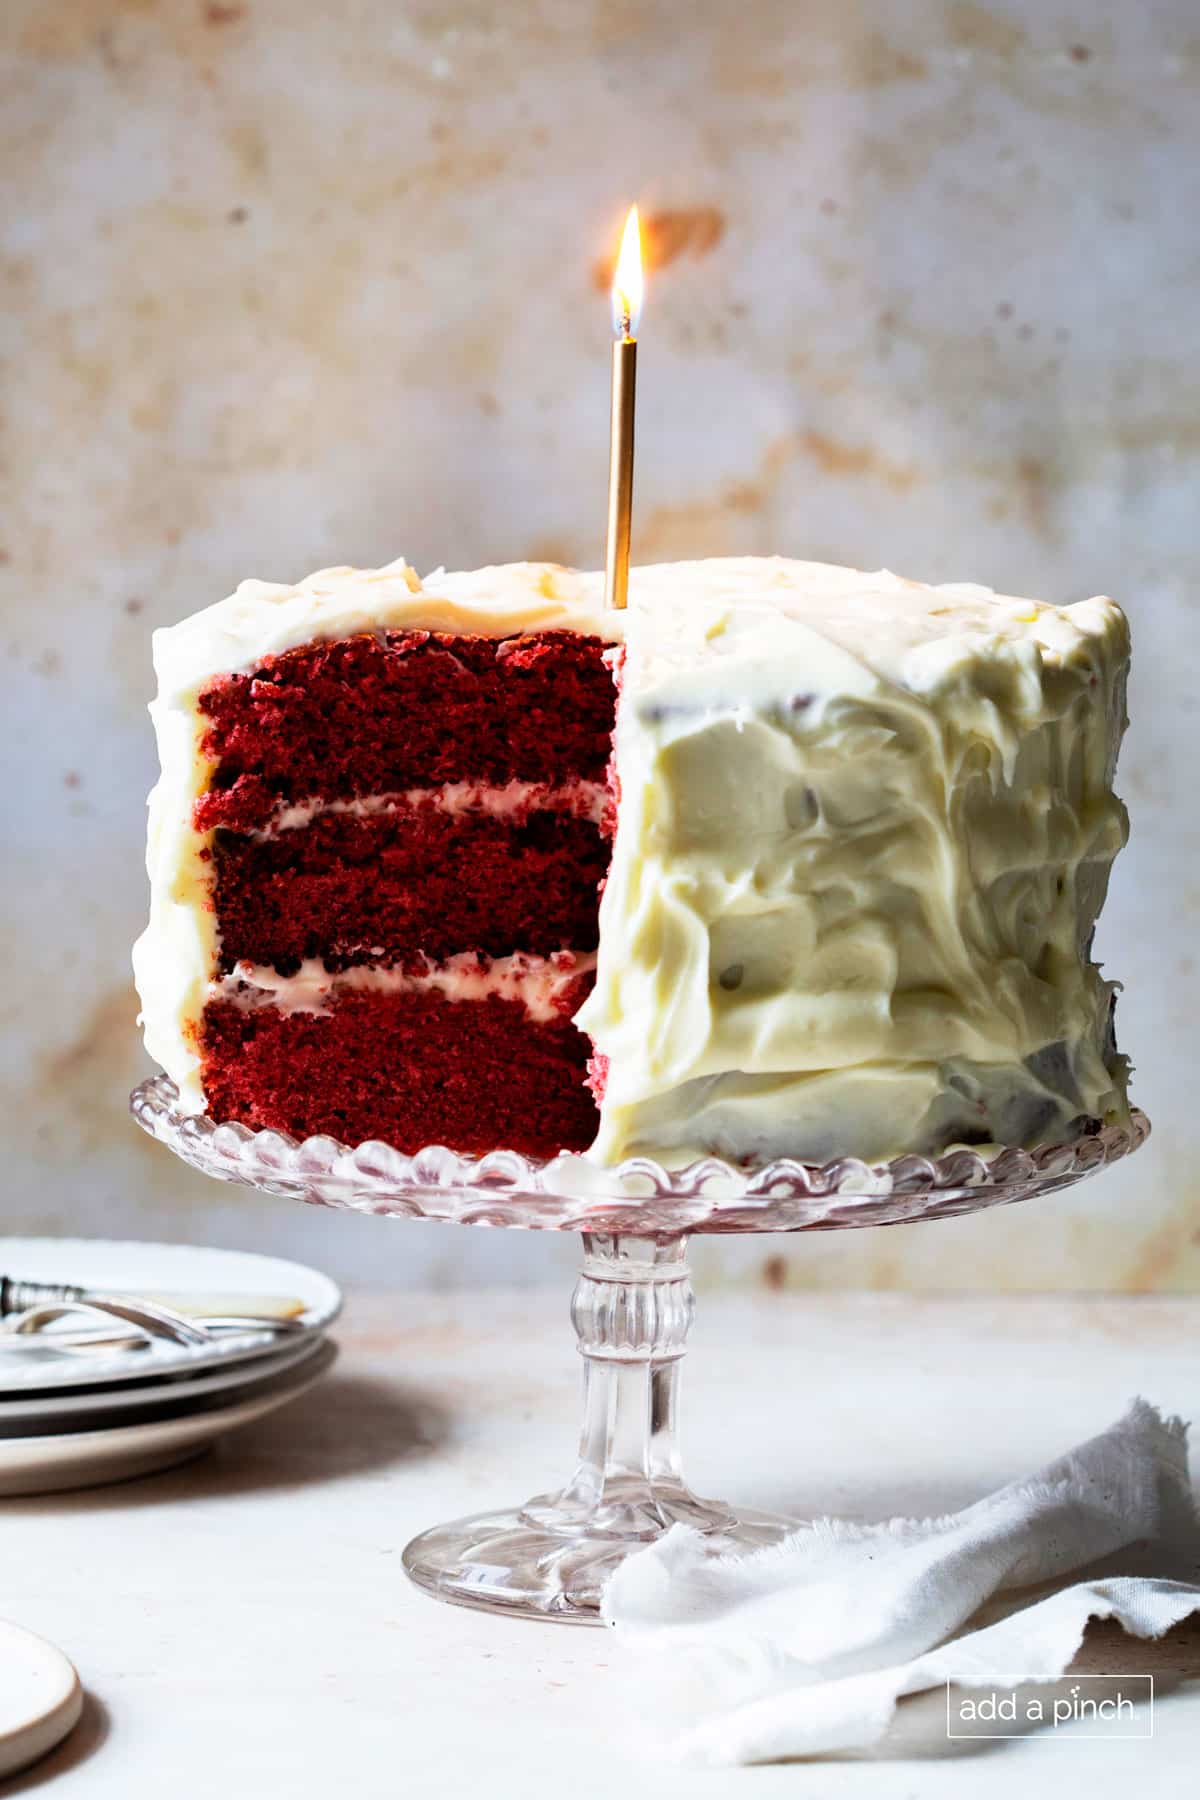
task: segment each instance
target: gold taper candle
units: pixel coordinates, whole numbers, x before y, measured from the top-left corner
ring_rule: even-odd
[[[605,606],[617,609],[626,608],[630,557],[636,398],[637,332],[643,296],[643,283],[638,213],[636,206],[629,210],[612,287],[614,337],[612,364],[609,483],[605,583]]]
[[[610,449],[605,594],[605,607],[621,609],[626,608],[630,558],[635,416],[637,341],[631,337],[622,337],[613,343],[612,367]]]

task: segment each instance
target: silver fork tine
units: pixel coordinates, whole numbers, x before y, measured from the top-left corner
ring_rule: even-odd
[[[164,1336],[178,1343],[200,1346],[212,1343],[211,1335],[204,1326],[190,1320],[174,1310],[146,1301],[134,1302],[119,1295],[88,1293],[88,1303],[107,1313],[147,1330],[151,1335]]]

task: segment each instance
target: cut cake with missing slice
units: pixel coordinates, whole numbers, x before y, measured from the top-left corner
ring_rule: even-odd
[[[1111,990],[1089,958],[1090,939],[1126,819],[1111,783],[1124,716],[1127,626],[1109,599],[1063,608],[781,559],[747,559],[635,569],[627,614],[603,612],[600,577],[537,564],[418,579],[410,568],[323,571],[293,588],[256,583],[155,638],[161,778],[150,801],[151,921],[134,955],[148,1045],[192,1111],[295,1134],[543,1155],[585,1149],[604,1162],[646,1153],[671,1166],[711,1152],[737,1160],[936,1151],[953,1142],[1046,1142],[1083,1118],[1125,1115],[1125,1066],[1111,1041]]]

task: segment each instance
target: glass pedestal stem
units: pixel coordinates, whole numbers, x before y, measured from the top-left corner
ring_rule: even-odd
[[[577,1468],[563,1490],[537,1497],[515,1511],[480,1515],[423,1533],[404,1552],[405,1569],[417,1583],[441,1599],[529,1616],[587,1623],[599,1623],[603,1585],[619,1562],[680,1522],[707,1534],[716,1554],[773,1542],[787,1529],[785,1522],[696,1498],[683,1480],[677,1437],[678,1376],[695,1307],[684,1237],[584,1236],[584,1262],[572,1301],[572,1318],[584,1364],[584,1415]]]
[[[694,1312],[694,1298],[686,1256],[687,1240],[585,1235],[583,1265],[573,1296],[571,1314],[584,1364],[584,1414],[577,1470],[560,1494],[530,1503],[525,1513],[535,1523],[572,1516],[592,1532],[622,1538],[650,1539],[679,1518],[679,1505],[690,1500],[682,1479],[677,1433],[677,1401],[680,1366]]]

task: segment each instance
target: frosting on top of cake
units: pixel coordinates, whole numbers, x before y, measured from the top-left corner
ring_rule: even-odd
[[[411,629],[495,637],[566,629],[617,643],[627,635],[629,614],[650,608],[638,638],[650,672],[691,660],[721,682],[732,646],[754,631],[788,629],[785,620],[806,625],[886,678],[920,689],[935,678],[939,664],[965,634],[1028,642],[1061,654],[1087,627],[1086,612],[996,594],[969,583],[933,586],[891,575],[781,558],[744,557],[644,566],[631,571],[629,613],[608,611],[603,606],[603,575],[544,563],[518,563],[460,572],[436,571],[422,579],[402,557],[378,570],[338,567],[321,570],[292,585],[246,580],[227,598],[153,635],[160,700],[189,700],[215,676],[251,669],[267,658],[315,640],[345,638],[364,631]],[[1083,609],[1114,604],[1088,600]]]
[[[1028,664],[1067,657],[1119,610],[1109,598],[1093,599],[1065,607],[999,594],[984,586],[962,583],[934,586],[881,571],[874,573],[784,558],[746,558],[644,566],[631,574],[630,620],[625,629],[640,680],[646,685],[686,682],[689,693],[728,702],[731,679],[743,683],[752,663],[775,696],[783,667],[803,654],[808,688],[835,692],[879,678],[922,694],[935,688],[971,654],[992,654],[992,647],[1026,645]]]
[[[604,611],[601,579],[551,564],[521,563],[461,573],[436,572],[422,581],[403,557],[378,570],[338,567],[318,571],[293,586],[246,579],[228,598],[154,634],[154,659],[160,699],[189,701],[215,676],[252,669],[266,659],[315,640],[332,640],[380,630],[411,630],[499,638],[565,629],[615,642],[622,636],[621,615]]]

